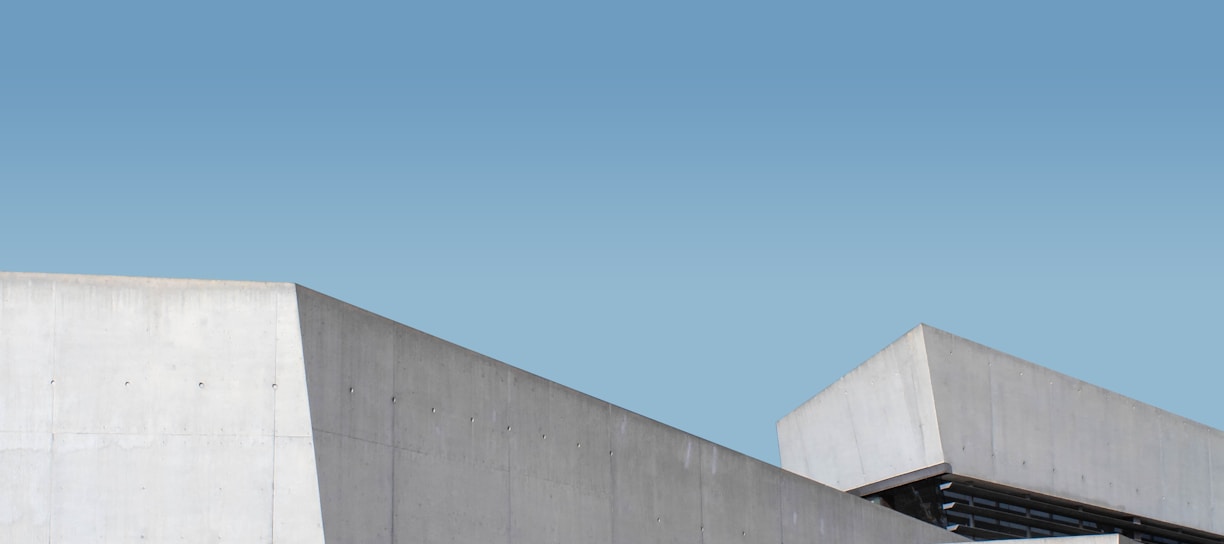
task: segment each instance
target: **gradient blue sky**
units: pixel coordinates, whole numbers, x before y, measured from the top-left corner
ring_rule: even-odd
[[[1216,1],[825,2],[148,2],[6,2],[0,14],[0,270],[295,281],[769,462],[778,462],[774,421],[918,323],[929,324],[1223,429],[1224,231],[1224,3]]]

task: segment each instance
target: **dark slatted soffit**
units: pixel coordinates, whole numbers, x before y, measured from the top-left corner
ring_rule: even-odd
[[[1142,543],[1159,544],[1224,544],[1224,536],[1204,532],[1048,497],[1035,495],[999,486],[965,480],[946,474],[871,494],[864,498],[975,540],[993,540],[1103,534],[1120,534]]]

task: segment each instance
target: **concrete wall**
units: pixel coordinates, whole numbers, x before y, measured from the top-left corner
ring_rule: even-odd
[[[782,467],[842,490],[848,490],[944,462],[922,327],[912,330],[777,422]]]
[[[915,543],[955,541],[955,535],[795,475],[312,291],[299,288],[302,331],[316,443],[324,527],[328,543],[625,543]]]
[[[2,273],[0,283],[0,542],[186,542],[246,541],[321,542],[321,528],[296,311],[296,294],[291,285]]]
[[[933,543],[959,540],[955,535],[837,491],[304,288],[280,284],[0,273],[0,542],[76,542],[504,543]]]

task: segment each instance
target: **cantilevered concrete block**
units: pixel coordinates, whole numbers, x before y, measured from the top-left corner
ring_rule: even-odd
[[[1114,512],[1216,534],[1224,532],[1224,433],[1206,426],[922,324],[778,422],[782,467],[836,487],[865,493],[944,474],[1097,507]]]

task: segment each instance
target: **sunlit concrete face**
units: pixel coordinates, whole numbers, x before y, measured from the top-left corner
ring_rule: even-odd
[[[1224,436],[1222,432],[928,326],[919,326],[778,422],[782,467],[847,491],[902,475],[936,470],[1218,534],[1224,533]]]
[[[535,543],[792,542],[931,543],[957,541],[957,536],[743,455],[299,286],[284,284],[0,273],[0,490],[0,542],[270,542],[303,543],[531,542]]]
[[[7,274],[0,275],[0,489],[0,541],[15,542],[243,541],[321,541],[322,533],[296,307],[296,292],[292,285]]]

